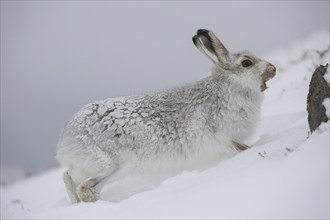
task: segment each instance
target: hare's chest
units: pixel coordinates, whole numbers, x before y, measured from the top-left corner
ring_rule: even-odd
[[[228,100],[228,105],[224,106],[224,110],[222,113],[222,122],[220,127],[226,135],[228,137],[236,141],[243,141],[247,139],[252,133],[255,129],[259,119],[260,115],[260,111],[262,99],[262,96],[258,94],[238,94],[234,97]]]

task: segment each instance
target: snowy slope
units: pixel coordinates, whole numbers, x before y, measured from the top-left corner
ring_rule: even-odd
[[[277,76],[268,83],[269,89],[265,91],[265,97],[259,129],[249,142],[254,148],[245,151],[210,168],[200,171],[186,172],[161,182],[154,178],[127,178],[106,189],[102,195],[111,201],[99,201],[95,203],[86,203],[71,205],[68,200],[61,177],[64,168],[58,168],[38,176],[21,181],[7,187],[1,187],[1,218],[5,219],[10,218],[56,218],[158,218],[228,218],[261,219],[270,218],[329,219],[329,123],[323,124],[319,130],[310,135],[307,121],[306,100],[310,78],[315,67],[329,62],[329,31],[320,31],[299,40],[288,47],[277,50],[264,57],[278,67]],[[327,106],[329,113],[330,105],[328,101]],[[330,79],[330,73],[326,76]]]

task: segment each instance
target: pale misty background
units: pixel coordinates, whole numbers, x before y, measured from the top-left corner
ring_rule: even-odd
[[[76,111],[89,102],[111,97],[140,94],[168,89],[188,83],[200,78],[210,71],[212,63],[196,49],[191,40],[197,29],[202,28],[213,30],[230,51],[235,52],[246,49],[261,57],[276,48],[285,47],[288,43],[309,33],[321,29],[329,30],[329,1],[267,1],[243,2],[207,1],[156,2],[80,1],[1,1],[1,171],[6,172],[14,170],[44,170],[58,165],[54,158],[55,148],[60,131]]]

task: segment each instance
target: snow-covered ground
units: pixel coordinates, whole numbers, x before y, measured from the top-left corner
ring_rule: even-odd
[[[68,200],[62,178],[63,168],[57,168],[37,176],[20,181],[8,186],[1,186],[1,219],[14,218],[51,218],[55,219],[66,218],[92,218],[96,219],[105,218],[194,218],[203,219],[208,218],[277,219],[281,218],[286,219],[292,218],[299,219],[329,219],[329,123],[323,123],[320,129],[310,135],[307,121],[306,100],[308,92],[310,79],[317,65],[329,63],[329,31],[320,31],[294,42],[290,47],[283,48],[273,52],[264,57],[277,67],[277,76],[268,83],[269,89],[265,91],[265,97],[259,129],[249,142],[253,147],[210,168],[199,171],[186,172],[159,182],[154,177],[144,178],[127,178],[107,188],[102,195],[112,201],[99,201],[95,203],[83,203],[71,205]],[[325,104],[329,114],[330,105],[329,100]],[[329,69],[326,77],[330,80]]]

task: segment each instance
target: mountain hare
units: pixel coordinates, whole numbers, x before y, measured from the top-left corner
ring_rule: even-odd
[[[106,183],[112,182],[130,174],[153,173],[162,173],[195,169],[231,156],[247,148],[244,142],[254,131],[259,118],[263,92],[266,88],[266,81],[274,77],[276,69],[273,65],[250,54],[245,53],[231,54],[211,31],[200,29],[192,39],[197,48],[213,61],[215,65],[212,71],[212,75],[194,83],[173,90],[140,96],[133,96],[107,99],[102,101],[96,101],[83,107],[64,128],[58,143],[56,156],[61,165],[67,166],[69,170],[64,173],[63,177],[70,199],[74,202],[92,202],[100,199],[100,191]]]

